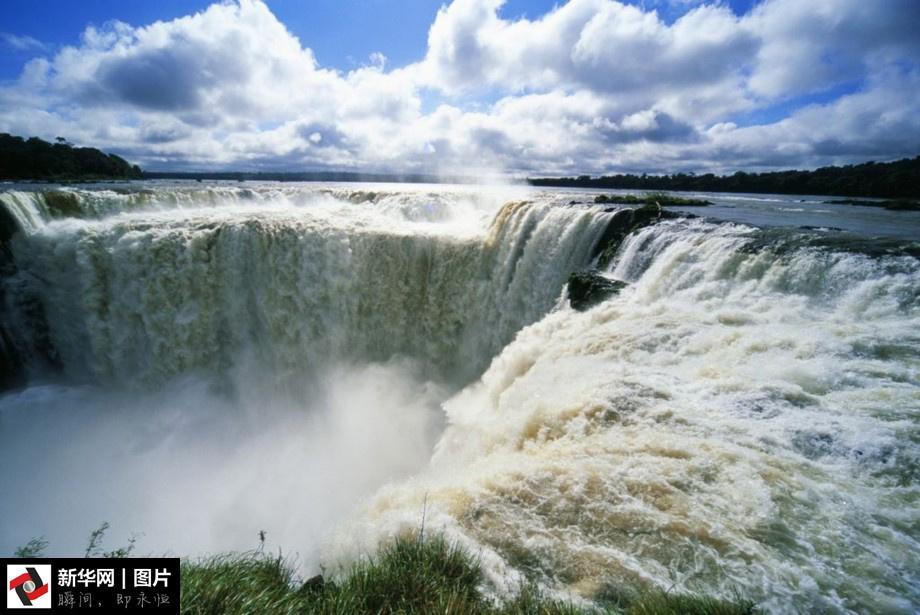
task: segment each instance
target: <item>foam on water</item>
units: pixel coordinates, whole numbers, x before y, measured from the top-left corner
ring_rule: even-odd
[[[89,381],[158,383],[191,370],[224,371],[247,360],[268,368],[278,383],[291,383],[332,360],[385,360],[395,355],[412,356],[432,367],[432,375],[459,381],[475,376],[520,327],[537,319],[554,304],[570,271],[585,266],[610,214],[590,208],[556,208],[545,203],[492,201],[475,194],[353,192],[344,194],[329,190],[271,191],[250,197],[236,191],[222,205],[212,204],[213,190],[196,191],[202,207],[172,207],[185,200],[175,196],[138,211],[126,206],[118,214],[95,219],[97,197],[75,196],[76,208],[90,213],[84,218],[50,219],[13,240],[13,251],[21,272],[8,283],[13,301],[25,296],[36,298],[44,308],[51,341],[69,375]],[[15,204],[42,200],[16,197]]]
[[[739,589],[771,611],[809,610],[910,612],[920,599],[918,527],[918,427],[920,346],[920,268],[914,258],[873,259],[863,255],[804,248],[786,252],[748,249],[757,233],[748,227],[679,222],[651,226],[627,239],[611,274],[635,284],[586,314],[563,308],[526,329],[496,358],[481,379],[445,403],[449,422],[428,471],[412,481],[385,487],[348,530],[370,541],[417,523],[424,505],[429,526],[443,528],[482,553],[499,588],[522,573],[591,599],[610,598],[620,588],[650,583],[666,588],[731,596]],[[348,542],[335,544],[331,552],[349,553]]]
[[[66,378],[36,386],[45,373],[34,367],[32,388],[0,398],[0,427],[5,493],[32,494],[0,503],[0,545],[7,548],[43,532],[71,553],[102,519],[146,533],[146,548],[194,552],[251,546],[258,529],[304,558],[305,568],[356,558],[396,532],[416,530],[421,519],[478,552],[497,592],[513,591],[524,577],[566,595],[612,601],[622,589],[649,586],[732,597],[736,589],[770,611],[911,612],[920,602],[920,488],[920,263],[892,243],[695,220],[668,220],[630,234],[605,273],[631,285],[590,311],[576,312],[560,299],[568,273],[588,266],[612,213],[548,193],[447,188],[304,186],[149,187],[119,191],[73,190],[65,197],[6,192],[0,201],[21,230],[11,241],[17,269],[4,283],[8,318],[19,317],[20,346],[33,348],[39,336],[55,349]],[[34,305],[41,305],[48,332],[35,335],[30,326]]]

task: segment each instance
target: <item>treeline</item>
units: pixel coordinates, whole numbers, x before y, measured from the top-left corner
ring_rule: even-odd
[[[25,139],[5,133],[0,133],[0,179],[9,180],[24,180],[125,179],[142,178],[142,171],[137,165],[133,166],[117,155],[105,153],[95,148],[75,147],[59,137],[56,143],[50,143],[36,137]]]
[[[906,198],[920,196],[920,155],[915,158],[886,163],[868,162],[856,165],[822,167],[813,171],[784,171],[760,173],[737,172],[732,175],[719,176],[712,174],[697,175],[681,173],[670,175],[638,175],[630,174],[594,177],[588,176],[552,178],[528,178],[529,183],[536,186],[653,190],[679,190],[717,192],[736,192]]]

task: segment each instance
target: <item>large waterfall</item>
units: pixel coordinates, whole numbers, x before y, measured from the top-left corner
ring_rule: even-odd
[[[280,383],[305,375],[332,360],[383,360],[397,355],[415,358],[431,368],[433,375],[456,381],[474,377],[521,327],[536,320],[554,305],[570,272],[587,265],[609,213],[592,208],[555,207],[551,204],[520,201],[502,205],[474,202],[475,194],[415,192],[390,194],[370,192],[203,189],[122,194],[85,192],[5,193],[0,198],[24,230],[11,244],[19,271],[8,283],[11,306],[37,301],[43,311],[52,350],[69,376],[107,383],[157,383],[192,370],[221,371],[246,358],[266,367]]]
[[[565,595],[603,602],[625,588],[648,587],[752,597],[767,611],[908,612],[920,601],[920,266],[915,242],[864,238],[822,229],[776,229],[696,218],[670,218],[633,230],[617,245],[603,246],[618,212],[592,205],[590,195],[430,186],[178,186],[145,184],[120,190],[82,189],[1,193],[5,229],[2,332],[29,385],[0,398],[0,436],[9,490],[32,494],[28,499],[0,503],[3,548],[45,532],[68,544],[60,506],[81,531],[104,516],[172,551],[244,548],[264,525],[286,550],[300,551],[307,567],[349,559],[374,548],[380,539],[424,522],[477,552],[499,594],[528,579]],[[588,311],[574,311],[565,299],[568,275],[593,266],[605,246],[613,256],[600,273],[629,285]]]

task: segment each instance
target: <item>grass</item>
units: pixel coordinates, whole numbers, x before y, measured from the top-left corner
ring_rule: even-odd
[[[191,615],[262,613],[385,614],[417,615],[436,613],[463,615],[469,614],[574,615],[601,613],[632,615],[736,615],[756,613],[754,605],[745,601],[728,602],[711,598],[655,592],[643,594],[625,606],[602,608],[585,607],[548,597],[534,586],[524,586],[513,599],[498,604],[483,592],[485,578],[477,560],[460,548],[439,537],[423,539],[413,536],[399,538],[381,548],[377,556],[357,563],[343,573],[338,581],[325,581],[317,577],[300,584],[291,569],[280,556],[268,556],[258,552],[218,556],[185,563],[182,569],[182,612]]]
[[[711,202],[703,199],[693,199],[675,196],[659,192],[652,192],[639,196],[631,194],[623,195],[600,195],[595,198],[595,203],[606,203],[636,205],[653,205],[657,204],[661,206],[706,206],[711,204]]]
[[[18,558],[39,558],[44,556],[44,553],[50,543],[43,537],[34,538],[30,539],[26,544],[15,549],[14,552],[13,557]]]
[[[671,594],[656,592],[645,595],[627,609],[628,615],[736,615],[759,612],[752,603],[739,599],[732,602],[702,596]]]
[[[184,615],[305,614],[330,615],[555,615],[586,615],[598,613],[614,615],[751,615],[759,612],[751,602],[741,599],[726,601],[708,597],[651,591],[629,598],[631,592],[617,593],[617,604],[591,607],[549,597],[534,585],[524,585],[513,598],[498,602],[483,591],[487,581],[478,560],[460,547],[437,535],[425,538],[421,533],[399,537],[381,547],[377,555],[355,563],[331,580],[318,576],[304,581],[299,578],[293,565],[281,556],[264,553],[264,533],[260,531],[261,544],[259,550],[217,555],[183,562],[181,566],[181,593],[180,610]],[[101,544],[109,523],[104,523],[90,535],[86,556],[127,557],[134,550],[135,536],[131,538],[127,547],[104,551]],[[16,557],[43,557],[48,544],[44,538],[37,538],[16,550]]]

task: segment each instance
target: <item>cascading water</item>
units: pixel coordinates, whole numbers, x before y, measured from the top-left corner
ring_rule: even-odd
[[[305,565],[315,565],[316,546],[345,514],[382,483],[411,474],[425,465],[444,422],[439,402],[477,375],[522,326],[538,319],[557,302],[569,273],[588,264],[611,213],[587,207],[555,207],[549,202],[522,202],[520,188],[485,192],[470,189],[307,186],[144,186],[113,189],[2,193],[7,264],[0,326],[15,351],[4,356],[24,367],[30,386],[0,400],[0,434],[5,461],[29,464],[5,476],[8,491],[31,495],[1,502],[0,548],[10,551],[26,537],[45,533],[61,552],[75,552],[84,538],[82,530],[64,532],[63,527],[94,528],[104,519],[118,520],[123,533],[144,532],[150,548],[170,549],[179,544],[193,553],[250,547],[253,528],[266,527],[281,547],[301,552]],[[71,501],[66,525],[49,502]]]
[[[558,208],[536,203],[510,203],[498,212],[490,227],[458,228],[460,213],[467,214],[461,194],[382,195],[375,193],[339,194],[312,191],[302,194],[272,190],[265,193],[247,191],[176,193],[150,207],[148,194],[109,195],[116,205],[85,193],[7,194],[4,201],[25,230],[11,244],[20,273],[10,285],[39,299],[53,346],[69,375],[94,381],[158,383],[191,370],[214,371],[236,363],[244,354],[266,367],[280,381],[308,373],[332,359],[383,360],[397,355],[412,357],[433,368],[432,374],[458,382],[475,376],[518,329],[543,315],[557,298],[569,272],[586,265],[609,213],[586,208]],[[54,220],[53,203],[65,202],[83,217]],[[118,206],[119,214],[99,217]],[[189,200],[205,207],[187,207]]]
[[[769,611],[911,612],[920,599],[918,524],[918,429],[920,346],[920,264],[914,256],[872,256],[813,247],[802,233],[785,232],[783,241],[762,241],[768,234],[745,226],[676,220],[635,232],[621,245],[610,275],[633,285],[586,314],[560,309],[524,330],[497,356],[481,379],[445,403],[449,423],[427,471],[411,482],[387,485],[347,529],[349,540],[336,543],[330,553],[347,553],[357,534],[366,536],[365,544],[416,524],[424,506],[428,527],[441,528],[480,554],[497,586],[513,589],[521,574],[594,600],[617,599],[622,589],[651,583],[670,590],[751,596]]]
[[[614,256],[603,273],[631,285],[585,313],[559,301],[569,274],[592,265],[618,214],[571,201],[574,195],[436,187],[259,185],[253,187],[138,184],[127,188],[2,193],[4,342],[27,368],[30,386],[0,398],[4,492],[30,495],[0,502],[0,547],[7,550],[40,533],[73,550],[102,518],[146,534],[152,548],[200,551],[247,548],[260,527],[288,551],[300,551],[306,567],[353,557],[395,532],[416,528],[420,517],[478,552],[498,592],[512,591],[525,576],[560,592],[602,602],[627,589],[649,585],[728,596],[738,590],[772,612],[805,610],[910,612],[920,600],[918,529],[920,265],[911,244],[690,219],[665,220],[634,231],[604,254]],[[75,537],[60,527],[87,528]],[[68,501],[66,525],[57,509]]]

